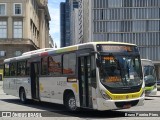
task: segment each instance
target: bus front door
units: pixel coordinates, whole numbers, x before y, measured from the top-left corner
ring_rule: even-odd
[[[31,88],[32,98],[38,100],[39,100],[39,63],[31,63]]]
[[[84,107],[89,108],[93,108],[92,97],[93,97],[92,94],[92,89],[96,83],[92,83],[94,82],[93,81],[95,82],[96,79],[94,79],[95,77],[95,75],[93,79],[93,76],[91,74],[92,72],[90,71],[94,70],[93,67],[94,66],[95,66],[95,63],[93,66],[93,64],[92,60],[93,62],[92,58],[91,60],[92,56],[81,56],[83,57],[79,57],[78,60],[78,70],[79,68],[78,72],[79,70],[78,74],[79,84],[79,88],[80,96],[79,94],[80,100],[80,106],[86,108]]]

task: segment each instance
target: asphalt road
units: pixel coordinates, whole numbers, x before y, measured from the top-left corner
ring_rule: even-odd
[[[26,114],[34,113],[40,117],[41,115],[44,116],[40,118],[34,118],[30,116],[32,118],[26,118],[24,119],[33,120],[51,120],[66,120],[71,119],[69,120],[94,119],[103,119],[122,120],[147,120],[145,119],[151,120],[149,119],[155,120],[159,120],[160,118],[160,91],[157,92],[159,93],[155,96],[146,98],[144,106],[135,107],[128,109],[112,111],[99,111],[87,110],[85,109],[78,112],[71,112],[67,111],[65,107],[63,105],[59,105],[50,103],[42,102],[29,101],[29,103],[27,104],[21,104],[18,98],[17,98],[13,96],[4,94],[2,88],[2,83],[0,80],[0,116],[2,116],[2,112],[6,112],[4,111],[11,112],[9,111],[13,112],[11,113],[14,117],[10,118],[6,117],[0,117],[0,120],[19,120],[23,119],[21,117],[25,117]],[[145,115],[155,116],[157,115],[158,113],[159,117],[148,117]],[[18,117],[17,119],[16,114],[17,116],[19,112],[20,117]],[[133,117],[137,115],[142,117]],[[127,116],[129,117],[124,117]]]

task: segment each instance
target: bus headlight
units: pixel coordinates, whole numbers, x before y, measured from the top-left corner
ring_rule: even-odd
[[[107,93],[102,90],[101,91],[102,97],[107,100],[109,100],[110,99],[111,101],[111,97],[110,96],[106,94]]]

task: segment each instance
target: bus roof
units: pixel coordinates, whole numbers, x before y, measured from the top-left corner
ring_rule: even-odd
[[[147,59],[141,59],[143,67],[144,66],[148,66],[146,65],[154,66],[153,62],[151,61],[153,60]]]
[[[91,42],[80,44],[75,45],[71,46],[64,47],[55,49],[53,48],[48,48],[40,49],[36,50],[23,53],[22,56],[15,57],[6,59],[5,58],[4,63],[12,61],[27,59],[37,56],[37,57],[40,56],[48,55],[56,53],[55,54],[66,52],[74,51],[79,49],[88,48],[94,48],[95,45],[100,44],[108,44],[108,45],[112,44],[117,45],[115,44],[120,45],[130,45],[135,46],[137,45],[133,44],[121,42],[105,41],[107,42]]]
[[[82,46],[90,44],[94,45],[101,44],[118,44],[127,45],[131,45],[136,46],[136,44],[129,43],[121,42],[107,41],[99,41],[101,42],[97,41],[98,42],[89,42],[75,45],[72,46]],[[66,48],[65,46],[64,48]]]
[[[101,41],[103,42],[90,42],[88,43],[95,44],[118,44],[127,45],[131,45],[136,46],[136,44],[129,43],[121,42],[108,41],[104,42],[106,41]]]
[[[152,62],[152,60],[148,59],[140,59],[143,61],[147,61]]]
[[[26,55],[38,53],[43,52],[54,49],[55,48],[46,48],[42,49],[35,50],[31,51],[25,52],[21,55]]]

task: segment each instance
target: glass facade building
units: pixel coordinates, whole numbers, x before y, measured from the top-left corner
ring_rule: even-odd
[[[93,23],[91,24],[95,27],[93,27],[93,32],[92,36],[93,41],[110,41],[127,42],[137,44],[140,50],[141,56],[143,58],[152,59],[157,66],[155,67],[160,70],[158,66],[159,66],[160,62],[160,53],[159,55],[160,47],[160,0],[93,0],[92,7]],[[160,72],[157,73],[160,74]]]
[[[66,3],[62,2],[60,4],[60,37],[61,41],[60,39],[61,43],[60,41],[60,46],[63,47],[65,46],[65,4]]]
[[[72,10],[73,12],[74,8],[78,8],[78,2],[75,1],[77,0],[66,0],[66,2],[61,2],[60,7],[60,29],[61,43],[61,47],[63,47],[71,45],[72,39],[71,41],[72,36],[71,38],[72,34],[72,29],[71,31],[72,19],[74,18],[71,18]]]
[[[70,36],[70,25],[69,10],[69,1],[68,0],[65,2],[61,2],[60,7],[60,35],[61,39],[60,37],[61,41],[61,47],[64,47],[69,45],[70,43],[69,44]]]

